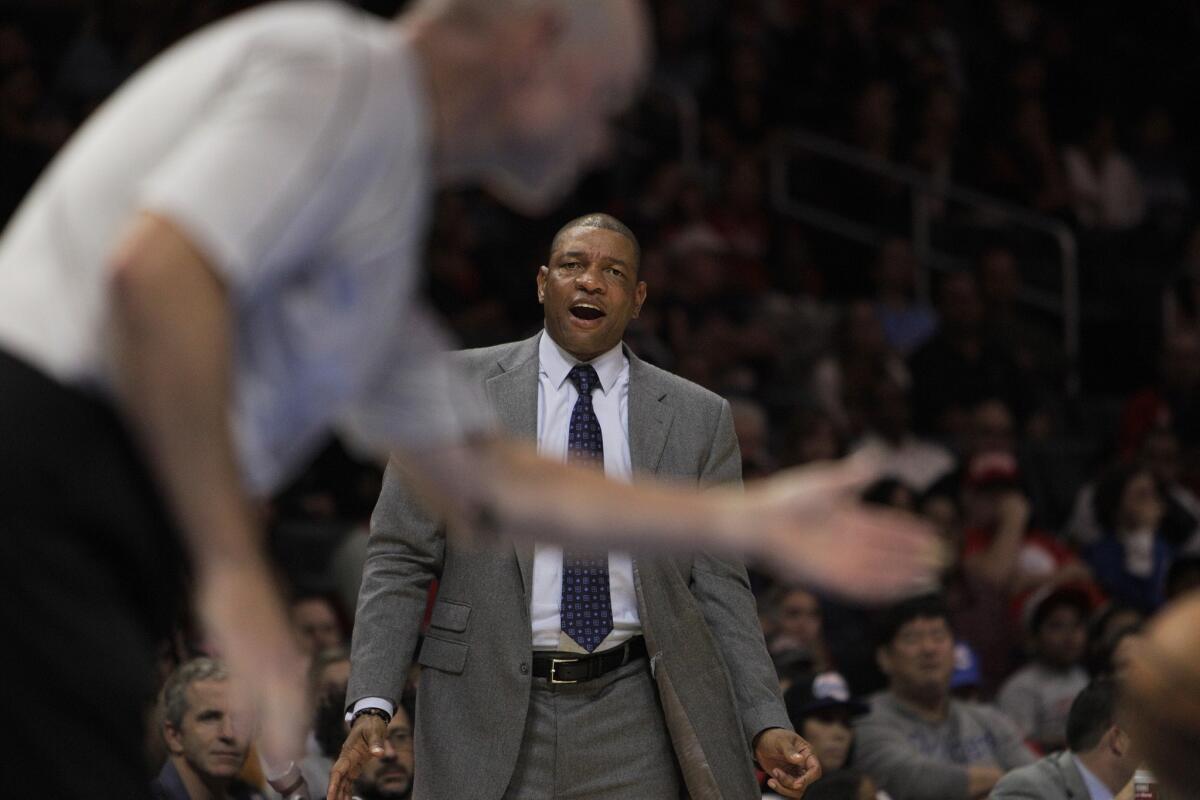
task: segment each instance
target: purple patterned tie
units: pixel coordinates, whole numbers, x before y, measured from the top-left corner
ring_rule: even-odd
[[[564,549],[563,559],[560,624],[563,631],[588,652],[593,652],[613,628],[607,552],[577,548]],[[600,382],[592,365],[581,364],[573,367],[568,376],[577,389],[579,396],[571,415],[568,439],[568,463],[592,465],[604,469],[602,432],[593,408],[591,392]]]

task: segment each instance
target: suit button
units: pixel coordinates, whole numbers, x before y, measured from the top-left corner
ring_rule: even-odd
[[[529,669],[527,663],[522,662],[519,667],[520,673],[524,675],[524,674],[528,674]]]

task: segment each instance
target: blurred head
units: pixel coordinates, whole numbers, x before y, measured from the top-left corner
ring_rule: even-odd
[[[909,240],[899,237],[892,237],[885,240],[877,253],[874,272],[876,290],[882,294],[909,294],[913,290],[916,272],[914,255]]]
[[[775,604],[775,631],[778,636],[785,636],[794,644],[805,648],[812,652],[820,646],[822,633],[822,615],[819,597],[800,587],[786,587],[779,591]]]
[[[1073,702],[1068,715],[1066,736],[1069,749],[1074,753],[1115,792],[1127,783],[1139,765],[1139,754],[1126,731],[1117,722],[1118,688],[1113,678],[1100,678],[1093,681],[1079,693]]]
[[[1171,335],[1163,345],[1161,360],[1161,368],[1165,385],[1173,391],[1188,393],[1195,391],[1200,385],[1200,336],[1191,331],[1180,331]]]
[[[866,410],[870,426],[879,435],[892,440],[900,440],[909,433],[911,425],[911,411],[908,392],[898,381],[888,375],[880,375],[871,388],[868,406]]]
[[[313,727],[315,738],[323,753],[336,758],[346,737],[346,724],[344,718],[346,707],[346,693],[351,667],[348,649],[344,647],[336,647],[323,650],[314,656],[309,671],[309,681],[315,712]]]
[[[1020,475],[1016,459],[1006,451],[985,451],[977,454],[968,462],[963,480],[963,500],[967,524],[974,527],[989,529],[997,525],[1002,501],[1007,493],[1022,493]]]
[[[1016,423],[1012,411],[1004,401],[996,398],[990,398],[981,401],[971,408],[962,449],[965,456],[969,456],[986,451],[1001,451],[1014,452],[1016,447]]]
[[[886,349],[886,342],[881,324],[872,304],[866,301],[858,300],[848,304],[842,316],[839,332],[841,349],[851,355],[873,355],[881,353]]]
[[[186,781],[198,779],[209,787],[223,787],[233,780],[240,771],[246,759],[253,731],[253,725],[249,712],[235,707],[228,672],[223,663],[209,658],[197,658],[183,664],[169,678],[163,689],[161,699],[164,740],[176,769]]]
[[[650,49],[645,9],[634,0],[419,0],[404,18],[425,64],[435,111],[439,177],[442,183],[481,179],[501,200],[528,214],[544,213],[572,187],[581,170],[601,156],[606,146],[610,121],[627,107],[639,89],[649,65]]]
[[[790,719],[796,731],[809,742],[824,771],[831,772],[843,768],[847,761],[853,740],[852,719],[866,713],[868,707],[852,698],[844,678],[838,672],[825,672],[815,675],[809,675],[799,679],[785,692],[784,698]]]
[[[1096,484],[1093,505],[1098,521],[1107,533],[1119,535],[1123,533],[1157,529],[1166,511],[1166,498],[1163,489],[1148,468],[1141,466],[1119,466],[1108,473]]]
[[[396,712],[388,726],[384,746],[384,754],[367,762],[355,782],[355,794],[365,800],[404,800],[411,796],[414,764],[413,737],[413,718],[408,707],[403,703],[396,708]]]
[[[303,595],[292,601],[290,615],[294,631],[304,651],[310,654],[315,654],[325,649],[340,646],[344,636],[341,622],[332,601],[327,597],[320,595]]]
[[[567,223],[554,238],[547,264],[540,268],[536,279],[539,304],[543,304],[546,331],[559,346],[581,361],[588,361],[615,347],[621,340],[630,321],[637,317],[646,298],[646,284],[638,279],[640,252],[636,237],[623,223],[606,214],[590,214]]]
[[[1041,662],[1058,669],[1066,669],[1080,664],[1084,658],[1087,641],[1087,620],[1090,614],[1091,604],[1088,595],[1081,590],[1067,587],[1052,592],[1038,603],[1031,599],[1028,604],[1032,609],[1029,626],[1035,652]]]
[[[925,706],[937,705],[948,697],[951,677],[954,669],[954,639],[946,606],[940,595],[926,595],[901,602],[885,611],[881,618],[876,656],[880,668],[888,679],[890,690],[901,698]]]
[[[977,332],[983,320],[983,307],[977,282],[971,273],[964,271],[950,273],[943,278],[938,296],[938,311],[946,332],[952,334],[969,334]]]

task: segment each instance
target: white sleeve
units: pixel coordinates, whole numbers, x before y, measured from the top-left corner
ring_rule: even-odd
[[[337,430],[347,444],[362,453],[385,457],[390,449],[419,450],[494,430],[498,427],[481,384],[467,380],[450,357],[450,338],[425,309],[415,309],[392,336],[392,343],[378,379],[340,417]]]
[[[138,205],[142,210],[161,214],[179,226],[227,281],[243,290],[269,276],[272,270],[301,261],[352,205],[339,189],[352,183],[336,173],[343,166],[348,133],[361,109],[366,59],[332,38],[327,47],[271,48],[271,41],[250,53],[189,131],[141,185]]]

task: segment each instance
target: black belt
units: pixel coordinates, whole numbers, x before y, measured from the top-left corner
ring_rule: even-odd
[[[573,684],[593,680],[617,668],[637,659],[646,657],[647,653],[644,637],[636,636],[623,644],[600,653],[575,655],[558,653],[553,654],[534,652],[532,676],[542,678],[548,678],[552,684]]]

